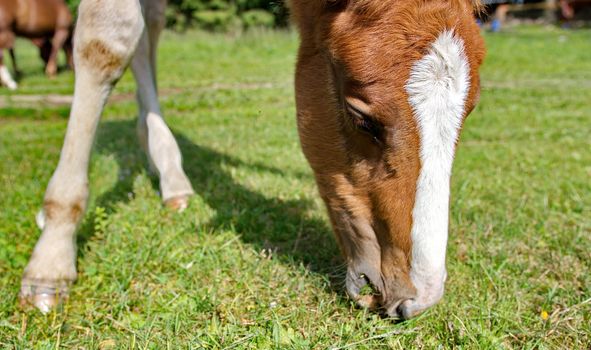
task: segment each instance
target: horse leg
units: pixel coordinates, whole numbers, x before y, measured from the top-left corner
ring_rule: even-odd
[[[149,0],[150,4],[145,11],[147,29],[142,35],[135,55],[132,61],[131,66],[137,83],[138,91],[137,95],[140,108],[138,123],[138,136],[141,144],[148,156],[151,166],[156,170],[160,177],[160,186],[163,200],[166,205],[174,209],[181,210],[187,207],[188,197],[194,193],[191,185],[183,170],[180,150],[172,133],[163,119],[158,100],[156,85],[155,60],[158,37],[164,26],[164,11],[166,2],[161,0]]]
[[[67,28],[57,28],[51,41],[51,49],[45,71],[47,76],[52,77],[56,76],[58,66],[57,61],[59,52],[62,48],[69,35],[69,32]]]
[[[4,63],[4,49],[11,49],[14,44],[14,33],[13,33],[6,29],[0,28],[0,85],[4,85],[11,90],[15,90],[18,86],[12,77],[10,73]],[[14,65],[14,58],[13,63]]]
[[[91,150],[99,119],[109,94],[129,63],[144,29],[144,24],[139,0],[83,0],[79,7],[78,28],[76,32],[75,62],[76,66],[75,89],[73,102],[65,138],[58,165],[47,187],[42,210],[36,218],[42,232],[23,275],[20,296],[22,304],[32,304],[45,313],[68,296],[69,287],[76,278],[76,265],[75,230],[85,211],[88,195],[88,168]]]
[[[72,34],[70,33],[64,44],[63,49],[64,53],[66,57],[67,66],[68,68],[73,70],[74,68],[73,55]]]
[[[18,86],[10,74],[10,73],[4,63],[4,59],[3,54],[4,50],[0,48],[0,83],[1,85],[5,85],[7,87],[11,90],[15,90]]]
[[[39,56],[42,60],[44,63],[44,67],[47,67],[47,63],[48,63],[51,52],[51,40],[47,38],[35,38],[31,39],[31,41],[39,50]]]
[[[20,70],[18,68],[16,60],[15,51],[13,47],[9,49],[9,52],[10,54],[13,67],[13,70],[16,77],[18,78],[21,74]]]

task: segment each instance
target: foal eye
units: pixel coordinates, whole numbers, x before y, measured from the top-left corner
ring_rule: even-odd
[[[380,138],[382,130],[382,126],[378,122],[359,107],[352,103],[347,100],[346,105],[347,113],[352,124],[356,129],[367,134],[373,138],[376,143],[381,143]]]

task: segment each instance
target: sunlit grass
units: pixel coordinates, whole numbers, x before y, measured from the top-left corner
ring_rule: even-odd
[[[591,346],[591,238],[591,32],[528,27],[486,37],[489,53],[482,71],[483,90],[480,104],[465,125],[454,169],[447,292],[443,302],[416,320],[397,324],[356,308],[344,294],[342,262],[311,174],[298,146],[292,88],[297,36],[285,32],[253,33],[237,37],[199,33],[165,34],[161,45],[159,65],[162,108],[182,148],[185,167],[197,193],[186,211],[178,215],[161,207],[155,178],[150,174],[135,137],[133,82],[129,74],[121,81],[101,123],[93,157],[91,175],[92,199],[79,235],[79,279],[63,312],[46,315],[18,310],[16,298],[20,276],[39,233],[33,219],[58,158],[67,120],[68,105],[15,102],[16,95],[71,94],[73,75],[67,71],[51,81],[45,78],[35,50],[27,42],[19,42],[17,52],[24,75],[16,94],[0,89],[0,316],[0,348],[158,348],[317,349],[348,346],[361,349],[390,348],[556,348],[585,349]]]

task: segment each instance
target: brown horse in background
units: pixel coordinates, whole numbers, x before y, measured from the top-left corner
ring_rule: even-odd
[[[0,83],[14,90],[17,86],[4,65],[3,56],[3,51],[9,48],[12,59],[14,71],[18,74],[14,53],[15,36],[30,38],[40,50],[40,55],[46,64],[45,72],[49,76],[54,76],[57,72],[57,56],[60,49],[65,49],[68,65],[72,66],[72,49],[70,37],[73,22],[71,13],[63,0],[0,0]]]

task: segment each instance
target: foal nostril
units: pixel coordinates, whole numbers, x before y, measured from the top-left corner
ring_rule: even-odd
[[[403,319],[408,320],[417,316],[427,310],[433,304],[425,304],[421,303],[417,300],[412,298],[405,300],[398,305],[397,312]]]
[[[407,320],[413,317],[413,315],[409,313],[409,307],[414,301],[414,299],[401,299],[396,302],[390,305],[386,308],[386,312],[387,316],[393,318],[398,319]]]
[[[409,307],[408,307],[413,301],[413,299],[407,299],[400,303],[396,309],[399,316],[400,317],[405,320],[412,318],[412,315],[409,314]]]

